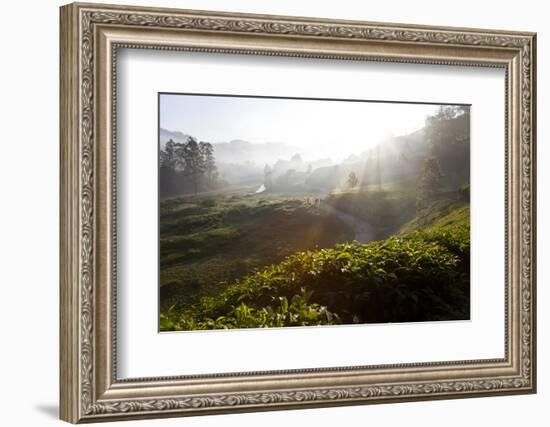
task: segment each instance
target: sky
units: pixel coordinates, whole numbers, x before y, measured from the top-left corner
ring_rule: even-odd
[[[388,138],[392,136],[404,135],[424,127],[426,116],[434,114],[439,105],[398,103],[333,101],[320,100],[248,98],[194,95],[160,94],[160,127],[172,131],[179,131],[193,136],[203,141],[214,143],[241,139],[253,143],[279,142],[298,147],[305,158],[318,158],[329,157],[336,161],[342,160],[352,154],[358,155]]]

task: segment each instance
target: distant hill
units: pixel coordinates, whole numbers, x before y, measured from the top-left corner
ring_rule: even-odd
[[[263,169],[265,164],[269,164],[273,169],[274,178],[283,175],[289,169],[304,172],[310,164],[312,172],[306,180],[306,186],[311,189],[329,189],[344,183],[349,173],[353,171],[358,175],[363,185],[376,183],[378,179],[375,163],[379,163],[381,182],[393,181],[417,175],[429,150],[429,148],[422,129],[408,135],[391,138],[359,155],[351,155],[339,165],[327,158],[313,161],[294,161],[296,154],[300,152],[300,148],[279,142],[255,143],[239,139],[223,142],[212,143],[218,169],[224,179],[234,183],[254,183],[263,179]],[[161,128],[160,133],[161,149],[169,139],[182,144],[193,136],[179,131],[171,131]]]
[[[213,144],[215,156],[218,162],[222,163],[237,164],[241,164],[245,162],[254,163],[262,167],[267,163],[271,164],[277,159],[284,158],[288,158],[300,151],[298,148],[282,143],[277,142],[257,143],[253,143],[242,140],[233,140],[228,142],[218,142]]]
[[[174,142],[183,143],[187,141],[191,136],[187,134],[185,134],[179,131],[171,131],[161,128],[160,129],[160,147],[163,148],[168,140],[172,139]]]
[[[207,141],[212,143],[217,164],[256,164],[257,167],[263,167],[267,163],[272,163],[278,159],[283,158],[288,158],[300,151],[299,149],[284,143],[278,142],[254,143],[238,139],[225,142],[217,142]],[[187,141],[192,136],[179,131],[171,131],[161,128],[160,131],[160,145],[162,149],[167,141],[171,139],[176,142],[182,143]]]

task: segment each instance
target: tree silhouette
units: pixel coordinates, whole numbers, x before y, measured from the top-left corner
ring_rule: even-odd
[[[185,166],[184,169],[185,174],[190,178],[193,186],[193,191],[195,195],[198,193],[198,189],[201,178],[206,169],[204,157],[203,157],[200,146],[196,139],[192,138],[189,138],[188,142],[182,146],[182,155]]]
[[[218,177],[218,173],[213,152],[215,152],[211,143],[205,142],[200,142],[199,147],[201,154],[203,158],[204,165],[204,169],[207,179],[209,188],[213,188],[216,181]]]
[[[160,151],[160,166],[163,167],[175,169],[178,165],[178,146],[182,145],[177,143],[170,139],[166,143],[164,149]]]
[[[348,186],[350,189],[355,188],[358,184],[359,181],[357,176],[355,172],[353,170],[349,175],[347,181]]]
[[[163,195],[173,193],[175,189],[176,177],[177,173],[176,170],[178,162],[177,153],[177,144],[171,138],[165,145],[164,149],[160,149],[159,170],[160,191]]]
[[[207,142],[198,142],[194,137],[190,137],[184,142],[174,142],[171,138],[160,151],[159,156],[159,169],[160,191],[162,195],[171,195],[191,192],[196,195],[200,190],[215,188],[219,183],[219,175],[214,154],[214,148],[212,144]]]
[[[439,163],[435,157],[432,157],[425,160],[423,168],[419,177],[418,186],[418,191],[419,195],[422,199],[431,197],[436,194],[441,190],[441,181],[442,175]]]

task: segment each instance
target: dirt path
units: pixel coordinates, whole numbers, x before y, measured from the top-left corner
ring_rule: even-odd
[[[335,216],[351,228],[354,232],[354,239],[361,243],[366,243],[371,241],[375,239],[375,230],[373,226],[363,220],[359,219],[352,215],[340,210],[335,208],[327,203],[321,203],[321,208],[327,212]]]

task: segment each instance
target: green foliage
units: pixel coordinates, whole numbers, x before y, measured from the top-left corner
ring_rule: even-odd
[[[469,319],[469,228],[466,224],[421,231],[415,231],[408,234],[366,244],[347,243],[321,250],[300,252],[286,258],[283,262],[261,269],[234,282],[216,296],[202,298],[198,303],[178,313],[172,307],[161,315],[161,330],[172,330],[294,326],[358,323]]]
[[[212,329],[256,328],[294,326],[303,326],[337,324],[341,322],[337,315],[328,311],[326,307],[309,301],[311,293],[302,288],[299,293],[293,296],[289,301],[287,297],[279,297],[271,304],[264,307],[256,307],[249,305],[242,301],[231,308],[227,315],[220,315],[214,318],[206,314],[200,318],[186,313],[182,315],[177,313],[172,305],[166,312],[161,312],[160,319],[160,329],[166,331]],[[215,308],[216,300],[204,298],[202,302],[204,308],[210,309]]]

